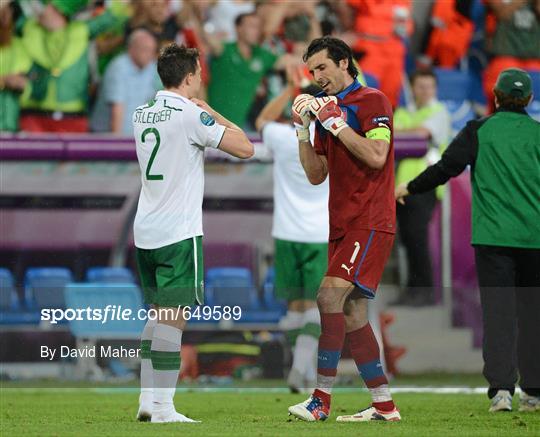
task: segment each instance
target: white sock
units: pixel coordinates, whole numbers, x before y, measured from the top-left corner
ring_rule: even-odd
[[[313,357],[311,361],[308,366],[305,376],[305,377],[308,382],[315,381],[316,381],[317,375],[317,348]]]
[[[294,352],[292,368],[296,370],[301,374],[305,376],[308,374],[308,370],[313,364],[313,356],[316,354],[318,345],[318,339],[315,339],[313,336],[302,334],[298,336]]]
[[[152,401],[153,387],[153,370],[150,356],[146,358],[146,354],[141,360],[140,382],[141,386],[141,394],[140,401],[145,401],[147,400]],[[154,329],[158,321],[148,319],[141,335],[141,342],[151,342],[152,340]],[[150,347],[148,347],[148,351],[150,351]]]
[[[392,399],[390,392],[389,385],[387,384],[383,384],[383,385],[373,388],[369,388],[370,393],[372,397],[372,402],[374,403],[391,401]]]
[[[335,376],[326,376],[319,374],[317,374],[317,380],[316,389],[317,389],[331,395],[334,382],[336,378]]]
[[[152,343],[152,359],[154,391],[154,409],[159,404],[173,408],[173,399],[176,388],[180,367],[180,354],[182,334],[182,330],[165,324],[158,323],[154,329],[154,333]]]
[[[279,325],[280,329],[286,331],[294,329],[300,329],[303,325],[303,313],[301,312],[288,310],[285,316],[280,320]]]
[[[307,380],[312,381],[316,379],[317,371],[317,362],[318,340],[317,332],[314,333],[314,328],[320,331],[320,315],[317,307],[309,309],[303,313],[303,328],[304,332],[300,334],[297,340],[297,345],[294,354],[293,367],[301,373]]]

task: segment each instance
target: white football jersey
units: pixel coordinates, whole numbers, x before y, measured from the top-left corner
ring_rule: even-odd
[[[272,150],[274,159],[274,208],[272,236],[279,239],[290,241],[306,243],[321,243],[328,242],[329,230],[329,215],[328,208],[329,186],[328,179],[319,185],[313,185],[309,182],[301,164],[299,156],[299,148],[294,126],[276,122],[269,122],[263,127],[262,134],[263,143]],[[313,144],[314,130],[312,122],[310,136]]]
[[[213,117],[188,99],[170,91],[159,91],[153,101],[146,105],[138,107],[133,116],[133,128],[136,144],[136,151],[141,173],[142,186],[134,226],[135,246],[142,249],[155,249],[203,234],[202,225],[202,206],[204,190],[204,147],[217,148],[225,131],[225,127],[217,123]]]

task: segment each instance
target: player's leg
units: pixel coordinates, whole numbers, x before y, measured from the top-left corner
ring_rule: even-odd
[[[203,281],[202,242],[202,237],[195,237],[156,250],[154,256],[157,267],[156,274],[158,289],[156,295],[156,302],[159,306],[158,317],[158,322],[154,329],[154,333],[151,346],[151,356],[153,369],[154,391],[154,399],[152,417],[152,422],[195,422],[176,411],[173,400],[180,368],[180,354],[182,339],[182,335],[186,325],[186,321],[183,316],[182,307],[203,303],[201,286]]]
[[[155,318],[148,318],[141,336],[141,343],[140,347],[141,353],[141,367],[140,378],[141,390],[139,398],[139,407],[137,415],[137,419],[141,421],[148,421],[151,419],[153,396],[153,372],[151,360],[151,343],[155,326],[157,322]],[[144,294],[145,302],[153,307],[156,289],[155,270],[152,261],[150,251],[142,249],[136,249],[136,260],[142,289]]]
[[[321,330],[320,323],[320,315],[316,303],[317,293],[327,269],[327,261],[328,243],[305,243],[301,245],[301,263],[302,285],[301,289],[302,293],[303,314],[302,327],[297,342],[293,364],[293,368],[297,367],[301,368],[302,372],[305,376],[304,387],[312,389],[315,385],[317,372],[317,354],[318,342]]]
[[[288,306],[286,315],[280,321],[280,327],[285,333],[288,342],[293,352],[293,363],[296,346],[296,342],[301,330],[303,318],[303,306],[301,288],[301,273],[298,265],[298,261],[295,247],[296,243],[279,239],[275,239],[274,265],[275,269],[275,295],[278,299],[282,299],[286,300]],[[303,384],[304,374],[293,367],[289,373],[287,382],[292,392],[299,392]]]
[[[303,353],[304,345],[301,337],[301,333],[304,315],[304,309],[303,300],[296,299],[288,302],[287,314],[280,321],[280,328],[286,333],[286,337],[291,348],[292,356],[292,361],[291,368],[287,377],[287,384],[292,393],[298,393],[304,390],[305,385],[306,373],[305,364],[300,358]],[[300,338],[300,344],[297,342]]]
[[[328,418],[330,412],[331,394],[337,372],[337,368],[343,346],[345,335],[345,319],[343,311],[345,301],[348,295],[353,289],[353,285],[348,281],[338,277],[325,276],[323,280],[317,296],[317,302],[321,319],[321,333],[318,344],[318,362],[316,387],[310,399],[302,403],[289,407],[289,413],[301,420],[309,421],[324,420]]]
[[[320,334],[320,316],[315,300],[302,300],[297,302],[300,304],[303,311],[301,313],[302,317],[300,321],[301,326],[297,339],[294,351],[291,371],[288,378],[288,384],[291,389],[294,387],[298,390],[292,392],[309,392],[313,389],[316,379],[316,369],[318,341]]]
[[[517,261],[516,294],[516,305],[518,321],[518,338],[517,343],[518,363],[520,378],[520,386],[522,390],[519,411],[540,411],[540,335],[540,319],[538,315],[540,308],[540,268],[540,249],[515,249],[518,254]]]
[[[388,383],[381,361],[381,353],[379,345],[368,319],[368,300],[356,289],[350,296],[346,303],[345,314],[347,332],[345,341],[348,346],[362,378],[372,397],[372,405],[353,415],[338,416],[337,421],[354,422],[377,420],[396,421],[401,419],[400,415],[393,402]]]
[[[355,286],[346,303],[345,309],[346,331],[346,340],[363,379],[371,393],[373,401],[372,407],[351,416],[339,416],[338,421],[395,420],[399,420],[400,416],[392,400],[388,386],[388,381],[384,373],[380,359],[380,349],[368,319],[367,307],[369,299],[373,299],[382,276],[386,262],[390,255],[394,240],[394,234],[366,230],[352,233],[348,236],[345,246],[349,252],[350,258],[342,264],[343,270],[347,270],[347,274],[342,273],[343,277],[350,277]]]
[[[396,210],[400,236],[406,251],[408,278],[407,288],[399,299],[399,303],[417,306],[433,303],[433,282],[431,258],[429,249],[428,228],[436,201],[434,191],[410,197],[404,205],[398,204]]]
[[[516,350],[517,332],[515,289],[515,267],[511,248],[474,245],[476,267],[480,291],[483,322],[483,353],[484,365],[483,374],[489,384],[488,396],[491,400],[490,412],[503,411],[510,411],[512,407],[512,398],[514,391],[514,386],[517,381],[517,354]]]

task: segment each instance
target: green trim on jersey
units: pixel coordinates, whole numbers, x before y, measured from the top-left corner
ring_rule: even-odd
[[[204,282],[203,277],[204,273],[202,243],[202,236],[198,236],[157,249],[136,249],[136,258],[142,287],[146,303],[167,307],[190,306],[196,304],[202,305],[204,301]]]
[[[275,296],[289,301],[300,300],[316,300],[317,293],[327,269],[327,263],[328,243],[301,243],[275,239]]]
[[[183,111],[183,109],[181,108],[176,107],[172,106],[168,106],[167,104],[167,100],[165,98],[163,106],[166,108],[171,109],[177,111]]]

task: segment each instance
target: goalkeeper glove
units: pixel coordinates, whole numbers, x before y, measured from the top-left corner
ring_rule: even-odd
[[[293,103],[292,110],[293,121],[295,126],[298,139],[301,142],[308,142],[310,137],[309,133],[310,117],[309,106],[310,102],[315,98],[308,94],[300,94],[295,98]]]
[[[337,104],[337,98],[334,96],[325,96],[323,97],[315,98],[310,102],[309,109],[314,114],[325,129],[330,131],[334,136],[338,136],[339,133],[348,126],[348,125],[343,118],[343,112]]]

